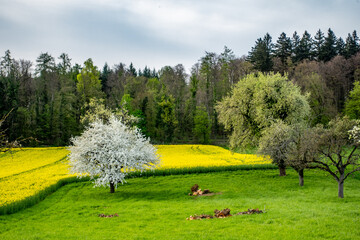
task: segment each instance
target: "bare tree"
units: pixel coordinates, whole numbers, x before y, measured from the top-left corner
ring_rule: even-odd
[[[0,130],[0,152],[5,152],[9,151],[13,148],[19,146],[19,145],[18,141],[9,141],[5,133],[5,130]],[[11,111],[0,119],[0,129],[3,123],[9,115],[10,114],[12,110]]]

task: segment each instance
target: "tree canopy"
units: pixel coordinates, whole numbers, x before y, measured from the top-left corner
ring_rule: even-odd
[[[142,134],[136,128],[132,129],[126,126],[118,119],[112,115],[106,124],[103,120],[98,119],[91,123],[89,127],[79,136],[72,139],[72,146],[69,147],[70,152],[69,157],[69,163],[71,167],[71,172],[78,174],[79,177],[89,174],[94,180],[95,186],[110,186],[110,192],[113,193],[118,183],[124,183],[126,175],[130,172],[136,170],[144,170],[154,168],[159,162],[159,158],[156,152],[156,148],[150,144],[149,139],[144,138]]]
[[[326,128],[319,126],[311,130],[311,138],[317,141],[312,141],[313,145],[313,149],[315,147],[318,156],[312,160],[312,167],[318,168],[329,173],[338,183],[338,197],[343,198],[344,196],[344,182],[347,178],[347,177],[355,172],[360,171],[360,156],[359,145],[360,133],[359,122],[345,117],[346,118],[337,118],[331,121],[328,128]]]
[[[151,137],[152,141],[157,143],[174,142],[193,142],[196,111],[197,107],[204,106],[211,122],[210,141],[227,138],[227,132],[219,121],[215,105],[231,92],[232,87],[249,73],[266,72],[277,72],[288,77],[289,81],[299,85],[303,94],[310,93],[311,123],[314,127],[318,123],[326,124],[336,115],[344,112],[344,105],[355,82],[360,79],[360,55],[359,38],[355,30],[343,38],[339,38],[329,29],[326,37],[320,29],[312,39],[309,32],[299,34],[295,32],[292,36],[283,32],[275,42],[269,33],[259,40],[247,56],[237,56],[232,50],[225,46],[221,53],[205,52],[193,66],[189,74],[183,65],[167,66],[157,70],[147,68],[139,69],[132,64],[119,63],[113,66],[106,64],[101,68],[96,67],[90,58],[81,65],[73,62],[65,52],[55,57],[46,52],[41,53],[35,62],[22,59],[14,59],[8,49],[0,59],[0,116],[4,116],[13,109],[7,120],[2,124],[9,141],[32,137],[38,140],[24,143],[31,146],[42,145],[63,146],[69,144],[69,139],[73,136],[79,135],[86,123],[81,121],[90,106],[90,99],[103,99],[103,104],[114,112],[122,106],[122,99],[127,98],[131,100],[127,105],[129,113],[139,118],[137,125],[145,135]],[[332,58],[323,59],[326,48],[330,50]],[[334,39],[336,43],[334,56]]]
[[[346,101],[345,104],[344,113],[352,119],[360,119],[360,85],[359,81],[354,82],[354,86],[353,90],[349,93],[349,97]]]
[[[248,75],[237,83],[233,88],[230,95],[224,98],[217,104],[216,109],[219,115],[219,121],[224,124],[225,128],[232,131],[230,138],[230,143],[231,147],[244,147],[248,145],[256,145],[264,130],[276,121],[280,120],[287,124],[297,123],[305,120],[309,117],[310,107],[307,100],[308,96],[301,94],[300,88],[289,81],[286,76],[282,76],[279,74],[260,74],[252,74]]]

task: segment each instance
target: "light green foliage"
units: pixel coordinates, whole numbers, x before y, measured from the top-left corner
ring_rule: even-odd
[[[131,94],[124,94],[122,97],[121,101],[121,105],[127,110],[130,111],[132,110],[131,105],[132,100],[133,100],[130,95]]]
[[[83,102],[88,102],[90,98],[101,98],[103,97],[103,93],[101,90],[101,82],[99,78],[100,77],[100,73],[97,68],[97,67],[93,65],[93,62],[91,58],[90,58],[84,62],[84,68],[80,71],[82,72],[77,75],[77,90],[80,95]]]
[[[130,127],[134,126],[137,122],[138,118],[129,114],[127,109],[124,106],[118,109],[112,110],[106,107],[104,103],[104,100],[102,99],[91,98],[87,104],[84,106],[88,109],[87,110],[80,120],[83,125],[86,126],[98,119],[99,119],[105,123],[107,123],[112,115],[121,120],[121,122],[125,124],[126,126]]]
[[[232,148],[239,147],[245,147],[249,145],[256,145],[264,129],[265,129],[278,120],[282,120],[287,125],[306,121],[310,113],[310,108],[307,100],[308,96],[302,95],[299,87],[288,81],[287,77],[279,74],[265,74],[258,73],[258,75],[252,74],[248,75],[237,83],[232,90],[231,95],[226,97],[216,105],[216,109],[219,114],[219,119],[220,123],[224,124],[225,128],[232,131],[230,138],[230,144]]]
[[[176,119],[174,113],[174,99],[171,95],[169,96],[162,96],[161,100],[159,103],[159,105],[162,111],[161,112],[161,118],[163,123],[165,124],[169,124],[176,125]]]
[[[359,81],[357,81],[354,83],[354,87],[353,89],[349,94],[349,98],[346,100],[345,105],[345,111],[344,109],[345,114],[351,118],[352,119],[360,119],[360,85]]]
[[[107,122],[112,114],[111,110],[105,107],[103,99],[90,98],[88,103],[84,106],[88,109],[87,110],[83,116],[81,117],[80,121],[84,126],[88,126],[89,124],[93,122],[97,119],[101,119],[102,121]]]
[[[211,130],[211,121],[205,107],[197,107],[195,113],[194,122],[194,126],[193,131],[196,137],[204,144],[209,143],[210,136]]]
[[[159,103],[158,104],[158,116],[160,116],[159,123],[157,123],[163,125],[163,130],[160,134],[166,142],[171,142],[171,141],[173,137],[174,131],[178,123],[175,114],[174,98],[170,95],[163,94]]]

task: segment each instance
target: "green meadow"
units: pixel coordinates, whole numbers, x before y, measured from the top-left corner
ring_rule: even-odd
[[[106,188],[94,188],[90,181],[72,183],[65,185],[36,205],[13,214],[0,216],[0,239],[195,239],[360,239],[360,175],[351,176],[345,183],[345,199],[337,198],[337,183],[323,172],[313,170],[305,172],[305,186],[299,188],[297,172],[288,169],[288,176],[278,177],[278,170],[271,169],[259,170],[244,170],[203,173],[195,173],[184,175],[156,176],[129,178],[126,184],[119,186],[113,195]],[[201,214],[213,214],[214,209],[230,208],[232,214],[252,208],[258,208],[265,212],[261,214],[239,215],[221,219],[186,220],[190,215]],[[189,196],[190,188],[196,183],[203,189],[208,189],[216,194],[212,196]],[[119,215],[109,218],[99,217],[100,214],[111,215]]]

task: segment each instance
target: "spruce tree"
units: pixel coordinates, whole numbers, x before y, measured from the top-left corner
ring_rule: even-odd
[[[300,62],[303,60],[307,59],[312,60],[313,50],[313,39],[312,39],[310,34],[305,30],[305,31],[301,39],[298,47],[297,56],[297,61]]]
[[[331,59],[337,55],[336,47],[337,39],[333,31],[329,28],[327,37],[325,39],[324,43],[320,56],[322,58],[318,59],[325,62],[332,60]]]
[[[298,59],[299,53],[300,37],[297,33],[296,30],[293,34],[292,41],[292,60],[295,64],[296,63],[300,60]]]
[[[260,71],[263,72],[267,72],[271,71],[273,66],[272,57],[271,55],[273,46],[272,42],[272,38],[268,32],[264,37],[263,39],[261,38],[257,39],[254,46],[249,53],[248,59],[253,65],[255,69]]]
[[[352,34],[349,33],[346,39],[345,50],[345,57],[348,58],[349,58],[354,55],[358,52],[360,51],[360,47],[358,42],[359,40],[358,35],[357,37],[357,32],[354,30]]]
[[[100,72],[100,76],[99,78],[101,82],[102,90],[102,91],[106,92],[106,90],[108,78],[111,72],[110,68],[106,62],[103,67],[103,69],[101,73]]]
[[[316,33],[314,37],[314,53],[313,51],[314,59],[317,60],[318,60],[322,58],[321,55],[324,42],[325,41],[323,32],[322,32],[320,28]]]
[[[274,55],[280,59],[283,66],[285,66],[287,61],[288,57],[290,57],[292,52],[291,40],[289,37],[288,38],[284,32],[282,32],[277,41],[277,42],[274,47]]]
[[[133,63],[130,63],[129,69],[128,70],[129,72],[132,76],[136,77],[137,75],[136,69],[133,67]]]
[[[345,42],[344,41],[341,37],[337,39],[336,46],[336,51],[338,55],[342,56],[346,56]]]

